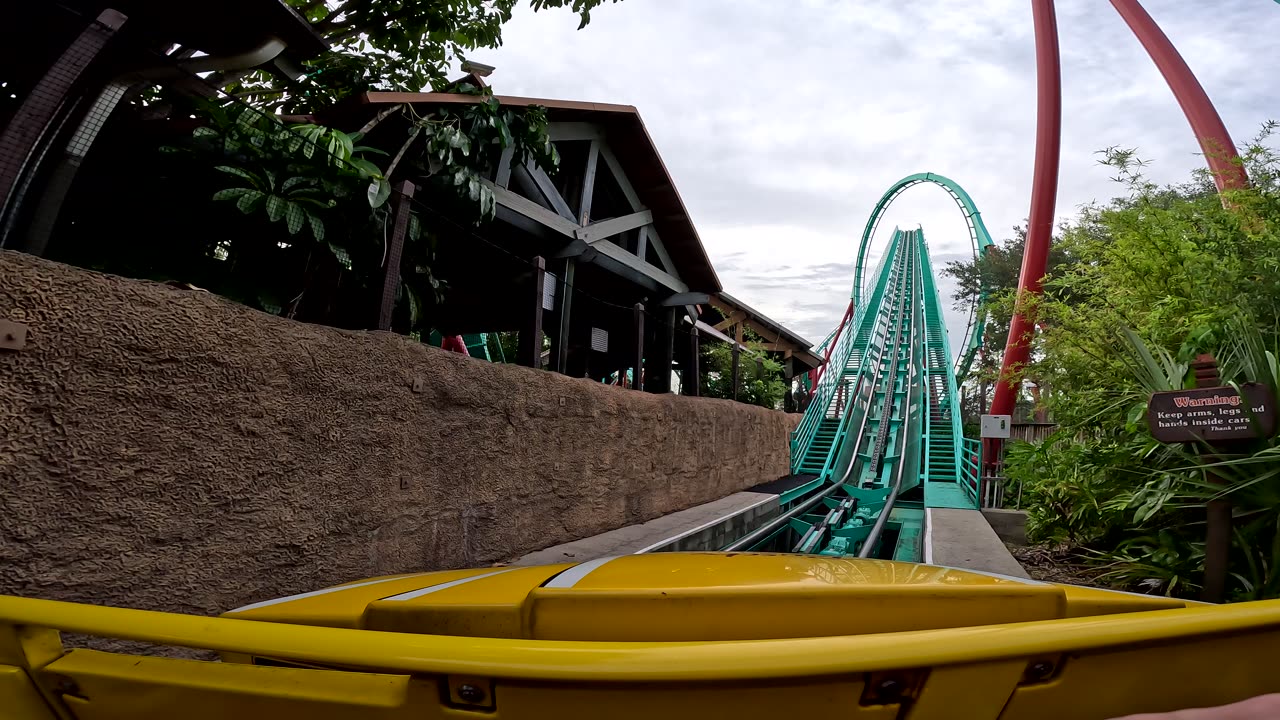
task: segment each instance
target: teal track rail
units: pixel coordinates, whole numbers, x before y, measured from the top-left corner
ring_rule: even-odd
[[[976,508],[976,470],[962,436],[957,387],[937,283],[924,232],[895,230],[880,265],[848,324],[834,335],[832,356],[794,440],[794,469],[819,475],[819,491],[778,520],[734,544],[728,549],[779,549],[807,553],[917,558],[912,548],[911,513],[921,516],[923,507]]]
[[[811,553],[919,559],[920,531],[925,507],[977,508],[979,497],[979,443],[963,437],[958,389],[982,340],[983,313],[977,307],[971,316],[961,359],[953,361],[937,278],[923,230],[895,230],[875,272],[863,280],[863,266],[871,238],[887,206],[906,189],[926,182],[943,186],[965,214],[975,255],[983,254],[992,242],[971,199],[957,184],[941,176],[920,173],[900,180],[878,203],[864,233],[857,259],[851,312],[822,345],[829,358],[791,443],[793,473],[811,473],[817,478],[792,500],[781,516],[730,545],[729,550],[764,549]]]
[[[947,192],[963,215],[968,229],[970,242],[975,257],[983,257],[993,242],[979,211],[970,196],[959,184],[947,177],[933,173],[917,173],[905,177],[892,185],[881,197],[868,220],[864,229],[855,266],[855,276],[852,296],[856,304],[861,295],[865,261],[871,241],[885,212],[900,195],[913,187],[923,184],[933,184]],[[968,375],[977,354],[983,346],[985,322],[984,298],[971,310],[964,345],[965,350],[956,366],[956,376],[962,380]]]

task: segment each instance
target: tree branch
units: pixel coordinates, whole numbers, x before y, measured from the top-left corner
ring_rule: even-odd
[[[394,112],[401,109],[401,104],[394,104],[380,111],[368,122],[357,131],[362,135],[366,135],[371,131],[383,120],[389,115]]]

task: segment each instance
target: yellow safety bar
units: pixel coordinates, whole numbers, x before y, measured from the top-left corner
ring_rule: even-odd
[[[630,643],[543,641],[450,637],[290,625],[193,616],[5,596],[0,596],[0,624],[35,626],[79,634],[269,657],[285,657],[309,663],[428,674],[463,673],[545,680],[624,681],[757,679],[865,672],[932,665],[975,662],[1050,653],[1075,652],[1156,641],[1280,627],[1280,600],[1116,615],[987,626],[853,636],[729,642]]]
[[[23,708],[43,696],[54,712],[12,716],[0,707],[0,717],[170,717],[179,710],[187,717],[267,717],[299,702],[310,717],[443,717],[475,709],[522,718],[605,717],[615,718],[702,717],[732,713],[739,718],[837,709],[846,703],[859,717],[1088,718],[1229,702],[1280,689],[1280,677],[1269,669],[1280,640],[1280,601],[1272,601],[948,629],[850,636],[720,642],[591,642],[432,636],[202,617],[0,596],[0,703]],[[283,660],[297,665],[278,667],[129,656],[84,650],[64,650],[41,629],[217,651],[229,656]]]

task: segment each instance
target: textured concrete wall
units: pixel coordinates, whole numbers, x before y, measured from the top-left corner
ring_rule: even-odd
[[[794,417],[728,402],[643,394],[538,371],[468,359],[385,333],[347,332],[274,318],[205,293],[98,274],[0,251],[0,317],[29,325],[28,348],[0,356],[0,592],[210,614],[246,603],[374,575],[488,563],[699,504],[787,474],[787,438]]]

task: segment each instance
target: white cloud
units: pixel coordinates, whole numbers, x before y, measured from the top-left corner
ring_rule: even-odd
[[[996,239],[1027,216],[1035,131],[1035,74],[1030,11],[1022,0],[996,0],[959,4],[943,0],[834,2],[829,0],[628,0],[596,9],[590,27],[577,33],[575,17],[565,12],[520,12],[505,31],[505,47],[475,59],[497,65],[493,83],[503,93],[637,105],[692,215],[726,290],[816,342],[837,322],[847,302],[856,247],[869,213],[885,188],[902,176],[927,170],[947,175],[968,189]],[[1107,4],[1072,1],[1058,3],[1064,82],[1063,148],[1058,214],[1069,217],[1080,204],[1116,194],[1094,152],[1109,145],[1137,146],[1157,181],[1178,181],[1200,163],[1197,144],[1163,80],[1121,19]],[[1264,0],[1148,0],[1146,5],[1199,76],[1239,143],[1274,112],[1270,100],[1280,94],[1280,75],[1267,70],[1280,29],[1280,6]],[[965,224],[946,193],[922,187],[904,194],[881,224],[880,244],[894,225],[924,227],[935,258],[969,252]],[[949,317],[953,343],[960,343],[966,317]]]

